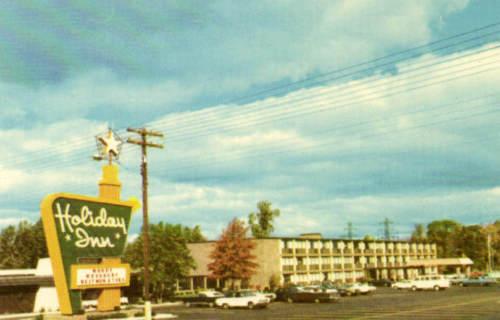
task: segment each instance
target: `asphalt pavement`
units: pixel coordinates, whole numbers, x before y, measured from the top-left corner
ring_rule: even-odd
[[[167,312],[177,315],[179,319],[205,319],[216,320],[235,319],[239,320],[254,319],[290,320],[307,319],[433,319],[449,320],[454,319],[484,319],[489,320],[500,319],[500,286],[494,287],[454,287],[440,292],[428,291],[402,291],[386,288],[378,288],[376,293],[368,296],[344,297],[336,303],[297,303],[291,304],[283,302],[274,302],[264,309],[251,310],[241,309],[235,309],[225,310],[212,308],[194,307],[189,308],[183,306],[164,308],[158,308],[156,312]]]

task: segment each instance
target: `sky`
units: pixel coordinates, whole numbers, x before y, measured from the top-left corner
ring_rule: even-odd
[[[450,218],[465,224],[485,224],[500,218],[500,136],[498,132],[500,92],[500,2],[491,0],[367,1],[109,1],[45,1],[2,1],[0,7],[0,227],[40,219],[39,204],[45,195],[62,191],[96,196],[102,163],[91,160],[96,151],[95,136],[111,127],[124,139],[130,136],[126,127],[145,127],[163,132],[165,148],[148,150],[150,221],[199,225],[207,237],[214,240],[233,217],[245,219],[260,200],[268,200],[282,212],[275,222],[275,236],[296,236],[302,233],[319,232],[328,237],[345,237],[347,223],[352,222],[355,236],[383,236],[382,220],[391,219],[393,235],[402,239],[409,236],[415,224]],[[141,197],[140,152],[135,146],[125,145],[119,161],[123,198]],[[133,217],[130,234],[138,234],[142,222],[140,212]]]

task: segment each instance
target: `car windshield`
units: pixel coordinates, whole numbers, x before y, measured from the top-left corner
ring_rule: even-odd
[[[246,297],[253,296],[257,295],[253,292],[251,291],[241,291],[243,292],[239,292],[239,296],[242,297]]]

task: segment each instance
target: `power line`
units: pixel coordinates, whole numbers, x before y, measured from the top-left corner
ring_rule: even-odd
[[[254,109],[248,110],[252,104],[247,105],[244,112],[239,111],[239,116],[243,119],[245,119],[247,114],[255,113],[256,111],[265,110],[274,107],[278,107],[284,105],[290,105],[291,103],[303,101],[315,96],[314,94],[307,95],[308,91],[304,94],[289,100],[285,103],[275,102],[259,102]],[[150,124],[156,128],[165,128],[170,121],[175,127],[170,129],[174,138],[179,131],[177,128],[179,124],[187,117],[183,117],[180,123],[178,118],[173,119],[159,120]],[[195,126],[186,127],[180,132],[188,130],[192,132],[193,128],[202,129],[208,127],[204,125],[204,121],[199,121],[203,118],[203,114],[192,114],[188,120],[195,122]],[[426,62],[420,63],[424,65],[409,71],[417,71],[427,67],[437,65],[462,58],[466,56],[477,54],[479,52],[472,52],[462,56],[454,57],[447,59],[436,59],[438,62],[425,65]],[[356,84],[360,86],[364,83],[367,83],[373,81],[373,77],[369,77],[364,80]],[[463,49],[466,50],[476,47],[476,44]],[[485,51],[489,51],[497,48],[486,48]],[[212,110],[203,110],[202,113],[206,112],[210,113]],[[352,85],[347,88],[352,90]],[[374,70],[383,66],[377,66]],[[409,73],[408,69],[405,73]],[[418,62],[413,64],[418,65]]]
[[[402,132],[435,125],[450,121],[455,121],[466,120],[475,117],[489,115],[493,113],[500,112],[500,108],[494,108],[496,109],[489,110],[471,115],[438,121],[429,124],[425,124],[407,128],[398,130],[384,132],[376,134],[368,134],[364,136],[355,137],[358,139],[365,139],[383,136],[397,132]],[[268,157],[292,151],[299,152],[303,152],[307,150],[313,150],[331,146],[331,145],[336,143],[336,140],[319,143],[314,145],[301,148],[291,149],[283,148],[282,150],[272,151],[266,151],[264,155]],[[211,159],[211,162],[204,164],[205,167],[208,166],[218,165],[225,162],[237,160],[245,158],[253,158],[261,156],[263,154],[250,154],[240,157],[226,158],[226,159],[217,161],[216,159]],[[190,165],[186,164],[187,165],[175,167],[176,166],[170,167],[169,173],[175,173],[181,171],[195,168],[199,166],[199,164],[194,164]]]
[[[376,81],[373,85],[365,87],[361,84],[345,87],[347,91],[341,90],[339,96],[338,92],[331,92],[327,94],[317,95],[316,99],[303,100],[303,103],[294,105],[294,109],[290,111],[286,110],[276,110],[276,112],[269,111],[258,114],[255,112],[258,116],[252,118],[247,114],[239,114],[235,117],[230,118],[225,121],[218,121],[217,125],[224,128],[225,130],[233,128],[238,129],[256,124],[260,124],[267,123],[272,121],[288,119],[300,116],[307,116],[321,112],[345,108],[359,102],[350,97],[360,89],[367,91],[378,88],[382,88],[382,91],[387,92],[386,88],[392,83],[401,84],[390,88],[392,90],[396,88],[405,88],[408,84],[399,82],[406,79],[402,76],[398,76],[388,81]],[[171,142],[178,141],[182,141],[213,133],[217,133],[219,129],[216,128],[211,130],[201,131],[201,134],[193,134],[193,128],[185,128],[191,129],[187,135],[176,135],[174,130],[171,137]],[[440,72],[444,70],[456,68],[470,63],[484,60],[484,56],[471,61],[467,61],[438,69],[432,71],[436,73]],[[424,76],[420,83],[431,78],[429,72],[424,71],[413,76],[418,77]],[[487,49],[484,52],[500,48],[500,45],[493,48]],[[326,101],[327,97],[335,96],[335,99]],[[453,71],[448,74],[440,75],[442,77],[456,72]],[[469,68],[470,69],[477,68],[478,64]],[[370,94],[374,95],[378,91],[370,92]],[[279,117],[270,117],[276,115],[283,115]],[[159,126],[155,128],[165,128],[165,126]],[[469,70],[465,68],[457,71]],[[289,104],[288,100],[282,104]],[[492,63],[497,62],[495,59]]]
[[[318,111],[314,110],[313,112],[320,112],[324,110],[322,109]],[[298,115],[304,115],[302,114],[304,113],[300,114]],[[282,118],[284,118],[283,116]],[[273,118],[272,120],[274,120]],[[456,68],[456,65],[455,66]],[[476,66],[477,68],[477,65]]]
[[[427,47],[431,47],[437,44],[445,42],[450,40],[455,39],[481,31],[494,28],[500,25],[500,22],[498,22],[465,32],[454,35],[447,38],[442,39],[426,44],[415,47],[382,57],[367,61],[344,68],[335,70],[318,76],[312,77],[296,82],[294,83],[302,83],[307,80],[320,78],[325,76],[342,72],[347,70],[351,70],[357,67],[365,65],[386,59],[390,57],[402,55],[406,53]],[[497,32],[494,32],[489,34],[474,38],[465,40],[466,41],[476,40],[479,38],[488,36]],[[294,85],[292,84],[280,87],[288,87]],[[72,142],[72,146],[75,146],[75,142]],[[65,143],[62,143],[61,146],[65,146]],[[458,45],[454,44],[448,47]],[[116,131],[120,131],[124,129],[119,129]],[[253,94],[254,97],[258,94]],[[82,141],[82,143],[86,143]]]

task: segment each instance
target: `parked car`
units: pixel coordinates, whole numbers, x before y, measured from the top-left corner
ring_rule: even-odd
[[[277,299],[275,298],[277,297],[275,293],[273,292],[268,292],[264,291],[262,292],[258,292],[262,295],[269,299],[270,301],[271,302]]]
[[[440,275],[422,275],[413,280],[411,280],[411,284],[410,288],[412,291],[423,290],[434,290],[436,291],[443,290],[450,287],[450,280],[444,278],[444,276]]]
[[[329,282],[325,282],[321,284],[320,283],[319,287],[322,292],[331,293],[339,293],[338,287],[333,284],[334,283]]]
[[[192,296],[182,297],[181,299],[187,307],[194,306],[204,306],[213,307],[215,304],[215,300],[218,298],[225,297],[223,296],[225,295],[220,292],[216,291],[202,291],[204,292],[199,292],[197,296]]]
[[[400,290],[406,289],[410,289],[411,287],[411,281],[409,280],[401,280],[394,282],[391,286],[392,288]]]
[[[338,293],[342,296],[354,296],[359,294],[360,293],[358,289],[355,285],[351,283],[352,284],[346,283],[348,284],[342,284],[337,286]]]
[[[320,289],[318,290],[306,289],[300,286],[289,286],[291,287],[281,288],[277,291],[277,299],[282,301],[286,301],[290,303],[299,302],[313,302],[317,303],[322,302],[336,302],[339,298],[339,294],[336,292],[329,292],[331,293],[324,292]]]
[[[376,291],[376,287],[368,284],[369,283],[355,283],[352,285],[356,288],[357,292],[357,293],[365,295],[370,294]]]
[[[276,294],[273,292],[267,292],[254,290],[248,289],[243,289],[239,291],[242,292],[251,292],[259,296],[261,296],[269,299],[270,302],[274,301],[276,298]]]
[[[451,275],[445,275],[446,278],[450,281],[450,285],[461,285],[462,281],[467,278],[462,274],[453,274]]]
[[[222,308],[226,309],[240,307],[251,309],[258,308],[262,308],[267,307],[270,301],[269,298],[259,295],[254,292],[248,291],[239,291],[237,292],[231,291],[226,293],[224,297],[215,299],[215,305]]]
[[[394,281],[387,279],[381,279],[377,280],[373,280],[368,283],[370,284],[377,287],[391,287],[394,282]]]
[[[487,286],[496,285],[496,280],[492,278],[486,277],[472,277],[474,278],[470,278],[464,279],[460,282],[458,284],[465,287],[468,286]]]

